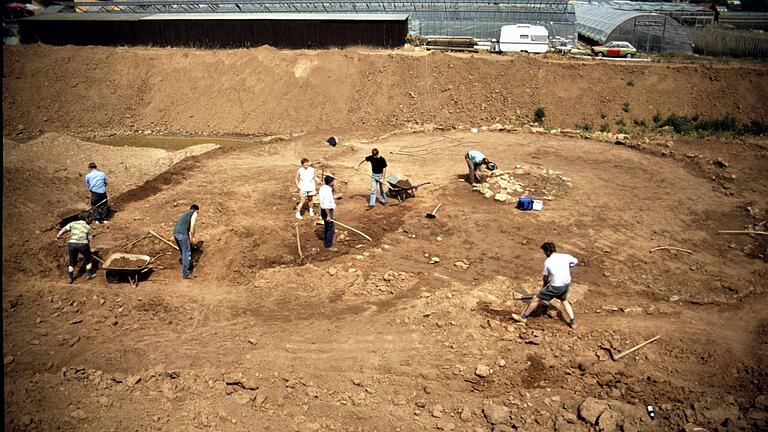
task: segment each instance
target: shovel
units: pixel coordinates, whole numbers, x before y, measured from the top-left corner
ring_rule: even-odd
[[[431,219],[433,219],[437,217],[436,214],[442,203],[439,203],[433,212],[427,213],[426,214],[426,218]]]

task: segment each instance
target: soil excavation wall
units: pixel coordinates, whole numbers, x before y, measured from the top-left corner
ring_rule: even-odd
[[[602,122],[633,124],[633,120],[650,120],[656,112],[713,116],[731,114],[742,120],[757,119],[768,122],[768,71],[764,66],[739,64],[711,65],[580,61],[549,57],[452,54],[358,49],[310,51],[280,51],[270,47],[230,50],[205,50],[174,48],[126,48],[29,45],[4,49],[3,106],[5,133],[10,135],[46,132],[93,133],[171,133],[276,134],[317,131],[335,134],[342,128],[400,127],[411,124],[476,127],[497,123],[511,125],[530,122],[537,107],[544,107],[546,126],[572,128],[586,120],[598,127]]]

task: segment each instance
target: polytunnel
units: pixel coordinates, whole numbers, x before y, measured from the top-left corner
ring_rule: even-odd
[[[692,45],[689,34],[684,26],[670,17],[664,15],[639,11],[619,10],[604,4],[585,4],[575,3],[575,9],[578,34],[602,44],[613,41],[625,41],[630,43],[640,51],[652,53],[692,53]]]

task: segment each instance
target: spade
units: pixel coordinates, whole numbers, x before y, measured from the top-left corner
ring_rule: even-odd
[[[436,214],[442,203],[439,203],[433,212],[427,213],[426,214],[426,218],[433,219],[437,217]]]

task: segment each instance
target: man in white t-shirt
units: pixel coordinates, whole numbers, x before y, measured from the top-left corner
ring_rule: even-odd
[[[308,158],[301,158],[301,166],[298,170],[295,177],[295,183],[300,195],[300,201],[297,207],[295,217],[300,220],[303,219],[301,212],[305,202],[308,201],[309,215],[310,217],[314,216],[314,205],[312,197],[316,194],[315,171],[314,167],[310,166]]]
[[[570,286],[571,280],[570,268],[574,266],[578,263],[577,259],[569,254],[557,253],[555,244],[550,242],[545,242],[541,247],[547,257],[544,264],[543,277],[543,286],[541,290],[532,300],[524,312],[520,315],[512,314],[512,319],[522,323],[526,323],[528,317],[539,305],[541,301],[550,301],[553,299],[558,299],[562,302],[569,319],[568,325],[572,328],[576,328],[576,321],[572,306],[567,299],[568,291]]]
[[[335,232],[335,226],[334,222],[336,205],[333,193],[333,188],[334,178],[327,174],[324,179],[324,185],[319,188],[319,203],[321,210],[321,215],[324,225],[324,246],[327,251],[334,251],[338,250],[333,246],[333,240]]]

